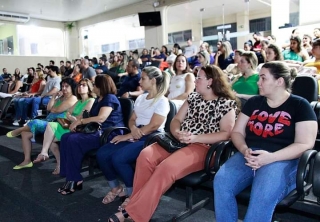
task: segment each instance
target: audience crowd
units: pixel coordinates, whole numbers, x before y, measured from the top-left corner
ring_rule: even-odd
[[[12,124],[20,127],[6,134],[10,138],[21,136],[24,160],[12,169],[17,170],[31,168],[37,163],[48,161],[50,149],[57,162],[53,174],[62,176],[67,180],[57,191],[64,196],[82,190],[84,180],[80,173],[84,156],[91,150],[97,150],[96,158],[99,166],[110,186],[110,190],[101,202],[107,205],[120,196],[124,201],[119,207],[119,212],[110,216],[109,221],[115,222],[127,219],[142,222],[150,220],[162,196],[175,181],[193,172],[203,169],[205,157],[210,146],[216,142],[231,139],[239,152],[231,157],[219,170],[214,181],[215,212],[217,221],[238,221],[235,196],[248,186],[252,184],[252,193],[245,221],[270,221],[276,204],[295,188],[295,175],[299,158],[304,150],[311,149],[315,140],[317,124],[315,115],[307,101],[301,97],[290,94],[290,86],[297,75],[310,75],[320,82],[320,29],[314,29],[314,38],[306,33],[301,40],[298,30],[294,30],[288,38],[288,44],[279,45],[273,35],[264,37],[259,33],[254,33],[251,40],[246,41],[242,48],[234,49],[229,41],[218,41],[215,53],[206,41],[198,48],[188,38],[186,47],[182,48],[176,43],[170,50],[165,45],[160,48],[143,49],[140,56],[138,51],[122,52],[110,52],[109,56],[76,59],[72,61],[60,61],[59,68],[51,59],[46,67],[39,63],[36,68],[30,66],[24,75],[17,67],[11,75],[5,67],[1,76],[2,86],[1,98],[10,97],[14,112],[6,116],[12,119]],[[158,143],[143,148],[148,136],[165,131],[185,146],[172,154]],[[124,122],[123,112],[119,98],[134,100],[133,112],[128,122]],[[31,160],[32,145],[39,134],[44,135],[42,150],[35,160]],[[129,132],[122,130],[109,134],[106,144],[101,145],[100,136],[111,127],[123,127],[128,126]],[[165,128],[166,119],[170,110],[169,101],[177,107],[177,112],[170,125],[170,129]],[[272,121],[266,122],[265,115],[278,118],[279,123]],[[84,131],[88,127],[92,127],[95,122],[98,127],[93,131]],[[258,132],[257,123],[266,128]],[[260,206],[261,195],[264,199],[264,206]],[[276,115],[282,114],[282,121]],[[280,184],[273,190],[274,184]]]

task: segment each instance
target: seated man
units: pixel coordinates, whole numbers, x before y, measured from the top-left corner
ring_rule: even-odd
[[[40,105],[43,104],[43,105],[47,105],[51,97],[57,93],[60,89],[60,85],[61,79],[57,74],[58,70],[60,69],[56,66],[50,66],[49,69],[49,75],[48,80],[44,89],[40,97],[26,98],[24,101],[24,107],[22,113],[20,124],[22,124],[26,120],[28,108],[30,104],[32,105],[31,118],[31,119],[35,118],[38,114],[37,110],[38,110]]]
[[[65,69],[63,73],[62,72],[60,73],[64,76],[62,77],[70,77],[70,74],[73,72],[73,68],[71,66],[71,62],[69,61],[67,61],[65,67],[64,65],[64,69]]]
[[[107,66],[105,65],[106,61],[106,58],[102,57],[100,57],[99,60],[99,65],[95,70],[97,74],[107,74],[108,70]]]
[[[9,82],[7,81],[11,81],[11,74],[7,72],[7,69],[5,68],[3,68],[3,72],[2,76],[3,80]]]
[[[81,65],[80,63],[81,68],[81,72],[83,76],[83,78],[85,78],[90,79],[93,83],[95,80],[96,74],[95,70],[91,67],[89,65],[89,61],[88,59],[85,59],[81,60]]]
[[[141,77],[141,73],[139,69],[139,62],[136,60],[132,60],[128,62],[128,64],[126,70],[128,74],[128,76],[126,76],[124,80],[121,84],[119,91],[118,89],[117,97],[127,98],[132,97],[137,97],[142,94],[143,94],[143,91],[141,87],[139,82]]]

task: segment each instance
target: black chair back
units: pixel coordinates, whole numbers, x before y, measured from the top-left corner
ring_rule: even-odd
[[[170,132],[170,125],[173,118],[176,114],[177,113],[177,109],[175,104],[171,101],[169,101],[170,109],[170,110],[167,116],[167,120],[166,121],[164,130],[167,132]]]
[[[21,92],[26,92],[30,89],[30,85],[26,83],[23,83],[23,85],[20,89]]]
[[[150,66],[154,66],[158,68],[160,67],[161,62],[157,61],[152,61]]]
[[[310,102],[319,100],[318,99],[318,83],[316,79],[310,76],[297,76],[294,81],[292,85],[292,94],[300,96],[304,98]]]
[[[2,85],[1,92],[6,93],[8,93],[9,84],[6,82]]]
[[[125,126],[128,127],[129,120],[132,114],[134,106],[134,101],[130,99],[126,98],[119,98],[119,101],[121,105],[123,117],[123,121]]]
[[[6,115],[8,109],[13,98],[11,97],[5,97],[7,98],[3,98],[0,103],[0,119],[4,118]]]

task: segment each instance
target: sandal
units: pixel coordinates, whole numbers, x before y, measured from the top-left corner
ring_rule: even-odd
[[[125,199],[119,207],[118,206],[118,211],[120,211],[124,210],[126,206],[127,206],[130,200],[130,199],[127,195]]]
[[[33,162],[34,163],[38,163],[43,162],[49,159],[49,158],[48,154],[41,154],[41,152]]]
[[[65,182],[62,187],[61,187],[56,191],[59,193],[60,193],[65,190],[68,186],[69,182]]]
[[[121,194],[123,194],[124,190],[124,188],[122,187],[115,192],[115,193],[111,191],[109,191],[105,197],[103,199],[102,203],[104,204],[108,204],[114,201],[116,197],[120,195]]]
[[[64,190],[61,190],[60,194],[61,193],[63,195],[67,195],[72,194],[77,190],[82,190],[83,186],[82,187],[83,182],[82,181],[79,185],[78,182],[72,181],[68,181],[66,186]]]
[[[60,167],[58,167],[60,166],[56,167],[52,173],[54,175],[59,175],[60,173]]]
[[[114,214],[110,216],[108,220],[108,222],[121,222],[119,217],[115,214]],[[122,221],[131,221],[133,222],[133,220],[129,218],[129,214],[124,210],[121,211],[123,218],[124,216],[124,220]]]

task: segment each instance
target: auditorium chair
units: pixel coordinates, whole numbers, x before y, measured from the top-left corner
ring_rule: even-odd
[[[314,166],[313,173],[312,181],[313,187],[313,193],[317,199],[317,204],[320,205],[320,152],[318,152],[315,156]]]
[[[119,101],[121,105],[123,117],[123,121],[125,125],[125,127],[111,127],[105,130],[101,136],[100,139],[100,144],[101,146],[105,144],[106,143],[111,132],[113,132],[116,130],[124,129],[124,130],[128,129],[128,126],[129,120],[132,114],[134,106],[134,101],[130,99],[126,98],[119,98]],[[94,169],[97,163],[96,162],[96,155],[98,148],[97,149],[89,151],[86,155],[87,158],[88,156],[88,162],[89,160],[88,166],[89,174],[90,176],[94,175]]]

